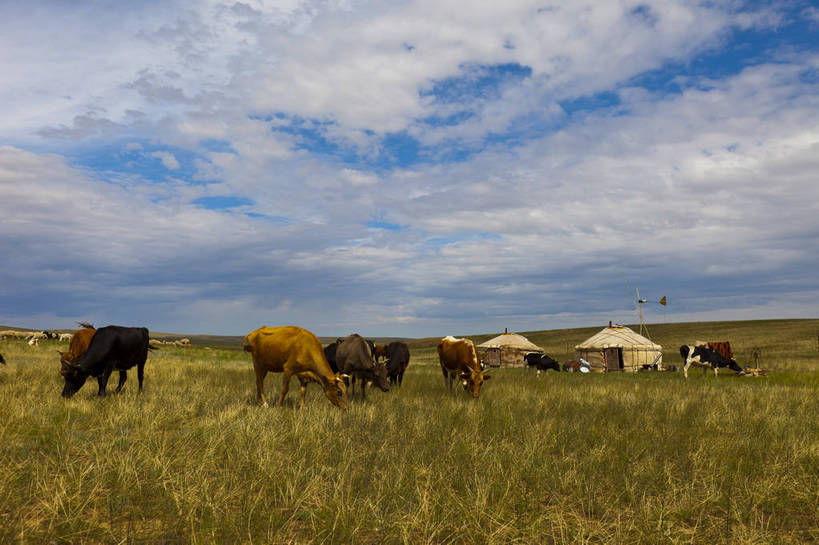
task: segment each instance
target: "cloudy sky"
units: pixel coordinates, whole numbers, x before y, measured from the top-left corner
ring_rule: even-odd
[[[567,2],[414,0],[142,1],[0,2],[0,324],[34,327],[72,327],[77,319],[184,333],[243,334],[261,325],[299,324],[323,336],[348,334],[426,336],[532,330],[636,322],[633,289],[652,301],[667,295],[670,306],[646,304],[648,322],[819,316],[819,10],[811,1],[673,0]]]

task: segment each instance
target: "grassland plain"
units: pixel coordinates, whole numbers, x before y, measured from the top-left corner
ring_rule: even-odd
[[[687,382],[677,372],[616,375],[545,374],[539,377],[519,369],[494,370],[478,401],[445,391],[431,340],[412,340],[413,359],[402,388],[384,393],[375,390],[344,413],[332,407],[314,384],[308,390],[307,406],[299,411],[295,379],[285,408],[257,408],[250,357],[238,350],[165,347],[148,357],[144,394],[137,395],[133,376],[122,394],[96,399],[96,383],[89,382],[72,400],[62,400],[55,341],[31,348],[20,342],[0,341],[0,350],[10,363],[0,373],[0,543],[704,543],[819,543],[819,387],[818,320],[651,325],[652,337],[666,347],[666,361],[678,361],[677,346],[697,339],[732,340],[741,364],[759,347],[772,376],[756,378],[702,376],[696,371]],[[561,360],[566,343],[576,343],[600,328],[526,333]],[[276,392],[281,386],[280,375],[267,375],[266,390]]]

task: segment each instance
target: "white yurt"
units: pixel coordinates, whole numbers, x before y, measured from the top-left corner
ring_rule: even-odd
[[[526,354],[534,352],[542,353],[544,350],[531,342],[523,336],[515,333],[504,333],[476,346],[479,358],[486,366],[497,367],[521,367],[525,365],[524,358]]]
[[[662,347],[625,326],[614,325],[610,325],[591,337],[575,346],[576,359],[585,359],[591,366],[593,371],[606,372],[638,371],[642,365],[662,364]]]

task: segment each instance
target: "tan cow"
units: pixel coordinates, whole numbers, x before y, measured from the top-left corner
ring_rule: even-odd
[[[452,390],[454,377],[458,376],[465,390],[469,391],[473,397],[478,398],[481,387],[484,381],[492,377],[488,374],[484,373],[480,366],[474,344],[470,339],[459,339],[449,336],[440,340],[437,347],[441,368],[448,388]]]
[[[295,374],[299,380],[301,388],[300,406],[304,406],[307,382],[315,382],[321,385],[327,398],[335,405],[343,409],[347,408],[346,386],[342,376],[333,373],[326,359],[319,339],[308,330],[294,326],[262,327],[248,334],[243,340],[243,350],[251,353],[256,377],[257,395],[259,401],[263,406],[267,406],[263,391],[264,378],[268,372],[283,372],[282,392],[276,405],[281,406],[288,391],[290,379]]]
[[[70,341],[68,352],[59,352],[62,366],[76,363],[79,358],[86,352],[96,331],[93,325],[88,323],[79,322],[79,325],[83,327],[73,335]]]

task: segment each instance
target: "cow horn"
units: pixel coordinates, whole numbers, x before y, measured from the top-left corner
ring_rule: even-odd
[[[340,374],[339,377],[340,378],[344,380],[346,380],[350,378],[350,375],[346,374]]]

